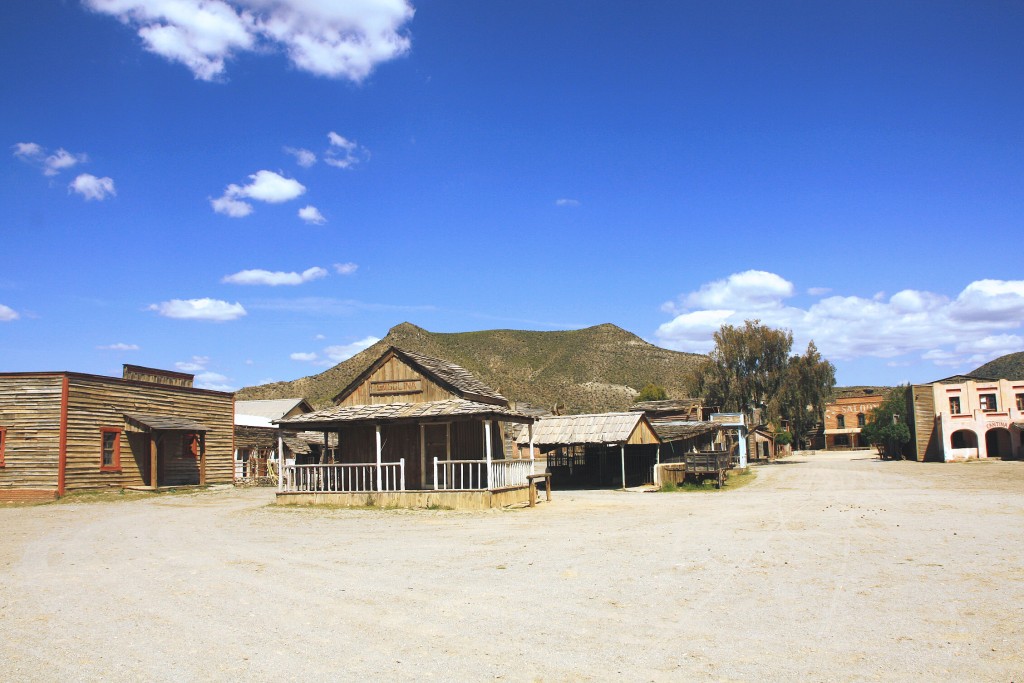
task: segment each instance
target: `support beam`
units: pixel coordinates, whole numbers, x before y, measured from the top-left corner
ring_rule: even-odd
[[[536,474],[536,459],[534,451],[534,440],[533,423],[528,424],[529,446],[529,450],[531,462],[531,474]]]
[[[158,487],[158,448],[155,432],[150,431],[150,471],[151,469],[150,487],[155,491]]]
[[[199,452],[199,480],[200,486],[206,486],[206,455],[205,432],[202,432],[197,435]]]
[[[382,491],[382,482],[381,478],[382,470],[382,444],[381,429],[380,425],[375,425],[376,443],[376,470],[377,490],[378,492]]]
[[[484,420],[485,444],[485,451],[487,470],[487,489],[491,490],[491,473],[492,455],[491,432],[492,420]]]
[[[420,464],[420,485],[425,489],[427,485],[426,472],[426,452],[425,429],[425,425],[422,423],[419,424],[420,440],[420,456],[419,460]]]
[[[277,457],[278,465],[278,490],[279,492],[284,490],[284,484],[285,464],[284,451],[283,436],[281,431],[279,428],[277,441],[278,443]]]
[[[621,461],[622,489],[625,490],[626,488],[626,475],[625,452],[625,443],[621,447]]]

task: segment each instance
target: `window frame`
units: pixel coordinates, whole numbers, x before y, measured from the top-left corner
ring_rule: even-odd
[[[949,400],[949,407],[951,415],[958,415],[962,414],[962,402],[960,396],[950,396],[948,400]],[[954,411],[954,403],[956,408]]]
[[[100,472],[121,472],[120,447],[122,429],[114,427],[100,427]],[[105,464],[106,434],[114,434],[112,460],[110,465]]]
[[[1018,411],[1024,412],[1024,393],[1019,393],[1015,395],[1016,407]]]
[[[996,393],[979,393],[979,406],[982,412],[994,412],[998,411],[998,399]],[[991,398],[991,404],[985,399],[988,399]],[[986,407],[987,403],[989,407]]]
[[[858,428],[862,428],[866,426],[866,415],[863,413],[858,413],[856,417],[857,417],[857,424]]]
[[[837,429],[845,429],[846,427],[845,418],[845,414],[837,414],[836,419]]]

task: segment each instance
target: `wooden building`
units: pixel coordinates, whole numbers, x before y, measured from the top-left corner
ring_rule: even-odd
[[[552,474],[552,483],[562,488],[595,488],[636,486],[654,481],[654,467],[658,463],[661,440],[648,419],[642,412],[611,413],[557,416],[539,419],[533,428],[532,441],[547,457],[547,472]],[[520,436],[520,443],[524,443],[528,436]]]
[[[286,466],[277,497],[280,503],[329,502],[333,504],[358,504],[405,505],[438,504],[453,507],[488,507],[526,499],[527,475],[532,472],[532,462],[504,458],[502,423],[533,424],[534,418],[510,409],[506,399],[458,365],[391,346],[334,398],[334,407],[275,421],[284,430],[319,432],[338,439],[331,463]],[[432,492],[430,496],[405,494],[414,491]],[[448,495],[469,492],[477,495]]]
[[[52,499],[77,490],[135,487],[189,486],[232,482],[233,420],[233,394],[194,388],[192,375],[125,364],[122,378],[67,372],[0,373],[0,500]]]
[[[320,450],[294,432],[285,432],[279,441],[279,429],[273,421],[313,411],[311,404],[303,398],[286,398],[261,400],[239,400],[235,402],[235,422],[234,481],[252,484],[275,484],[280,467],[278,446],[281,441],[284,447],[284,458],[301,464],[321,461]]]

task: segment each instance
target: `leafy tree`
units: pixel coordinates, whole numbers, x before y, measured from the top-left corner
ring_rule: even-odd
[[[803,355],[790,357],[782,389],[773,403],[773,412],[789,422],[789,428],[798,443],[803,440],[807,433],[816,426],[835,385],[835,368],[832,363],[822,358],[812,340]]]
[[[662,386],[653,383],[649,383],[641,389],[636,398],[636,402],[666,400],[668,397],[666,389]]]
[[[903,457],[903,447],[910,442],[912,436],[907,423],[909,386],[898,386],[891,390],[880,405],[873,408],[867,417],[867,422],[861,430],[861,436],[876,447],[881,457],[887,459],[899,459]]]
[[[759,320],[747,320],[742,327],[725,325],[714,335],[715,347],[692,379],[690,388],[695,394],[704,398],[708,405],[717,406],[726,411],[747,413],[749,417],[757,407],[762,410],[761,422],[773,422],[780,419],[788,420],[792,439],[798,442],[818,421],[835,382],[835,367],[828,361],[823,359],[812,341],[804,354],[790,357],[793,340],[790,330],[777,330],[761,324]]]
[[[783,382],[789,359],[789,352],[792,345],[792,333],[787,330],[777,330],[760,324],[759,320],[747,320],[742,327],[723,325],[714,335],[715,346],[709,355],[708,360],[699,370],[695,383],[696,393],[706,399],[708,403],[729,412],[744,412],[750,414],[755,407],[761,407],[778,394]]]

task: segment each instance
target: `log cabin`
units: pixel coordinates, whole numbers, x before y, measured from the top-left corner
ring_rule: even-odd
[[[233,481],[233,393],[193,388],[193,375],[126,364],[121,378],[65,371],[0,373],[0,501],[48,501],[76,490],[197,486]]]
[[[337,440],[332,462],[285,466],[276,501],[282,504],[325,503],[335,505],[429,506],[434,505],[463,509],[491,508],[526,501],[533,460],[504,459],[502,424],[517,423],[533,426],[534,418],[511,409],[507,399],[456,364],[391,346],[334,398],[334,407],[275,421],[283,430],[320,432]]]

